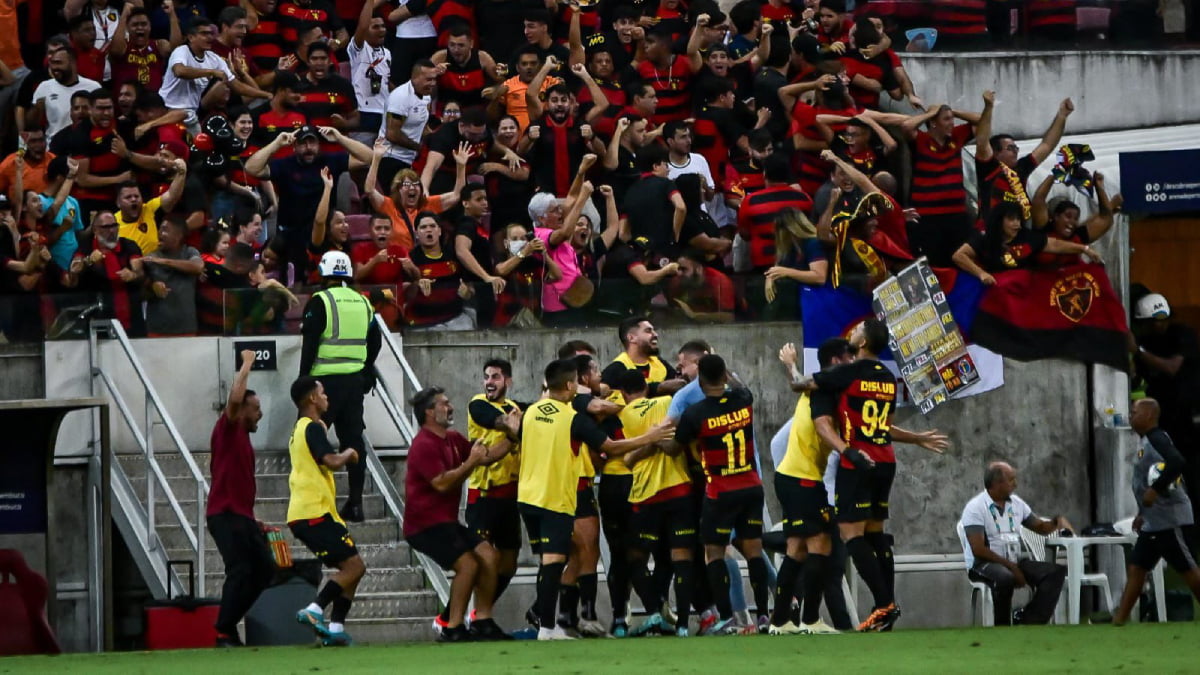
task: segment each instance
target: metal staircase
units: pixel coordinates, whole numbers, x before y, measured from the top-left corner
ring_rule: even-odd
[[[192,560],[197,573],[197,595],[219,598],[223,576],[222,560],[205,526],[210,453],[188,450],[119,323],[95,320],[88,331],[93,394],[111,399],[137,445],[137,454],[119,454],[111,469],[114,519],[155,599],[186,592],[186,580],[178,578],[167,561]],[[388,642],[432,639],[429,620],[449,598],[449,580],[435,562],[411,550],[401,537],[405,505],[389,470],[374,452],[366,453],[368,479],[363,504],[367,521],[348,525],[367,567],[347,628],[358,642]],[[290,466],[287,450],[256,450],[257,517],[265,523],[282,528],[296,560],[311,559],[311,553],[292,538],[285,527]],[[397,388],[421,387],[398,342],[388,331],[384,322],[376,315],[387,349],[378,357],[394,359],[406,376],[398,385],[379,378],[375,395],[379,395],[389,420],[367,420],[368,425],[391,423],[407,446],[419,427],[397,402]],[[135,372],[145,395],[145,413],[136,417],[115,382],[113,372]],[[118,342],[122,358],[101,364],[99,344],[103,338]],[[154,448],[154,430],[164,430],[171,443],[164,451]],[[348,476],[342,471],[335,476],[339,494],[345,494]],[[407,456],[403,450],[386,452],[387,458]]]

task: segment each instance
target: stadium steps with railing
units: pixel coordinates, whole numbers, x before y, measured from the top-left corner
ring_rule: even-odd
[[[350,524],[351,533],[367,567],[367,572],[359,587],[355,604],[347,623],[350,634],[360,643],[380,643],[427,640],[434,638],[429,622],[439,609],[437,594],[429,587],[422,571],[407,543],[400,539],[396,522],[388,516],[382,497],[368,476],[364,497],[365,522]],[[286,452],[257,451],[256,456],[256,516],[268,525],[281,528],[289,545],[294,560],[312,559],[312,554],[292,536],[286,526],[289,462]],[[196,511],[195,488],[186,464],[178,453],[159,452],[155,457],[192,527]],[[194,556],[173,510],[159,493],[155,506],[156,528],[169,559],[193,560]],[[221,558],[210,535],[206,532],[205,567],[205,596],[216,598],[220,596],[224,576]],[[141,455],[118,455],[118,460],[138,494],[145,497],[146,463]],[[209,476],[209,453],[193,453],[193,458],[204,473]],[[348,486],[346,472],[337,472],[335,477],[338,493],[345,494]]]

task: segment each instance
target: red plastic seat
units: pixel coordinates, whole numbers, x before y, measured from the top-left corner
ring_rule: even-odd
[[[346,216],[350,232],[350,242],[368,241],[372,238],[370,226],[371,222],[371,218],[369,214],[351,214]]]

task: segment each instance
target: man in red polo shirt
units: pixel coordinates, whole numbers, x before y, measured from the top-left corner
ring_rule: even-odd
[[[225,409],[215,425],[211,438],[211,483],[206,514],[208,529],[222,557],[226,574],[216,626],[217,634],[216,647],[242,646],[236,626],[269,583],[275,570],[275,563],[254,513],[256,492],[254,451],[249,434],[255,432],[262,415],[260,400],[255,392],[247,388],[248,377],[255,358],[254,351],[244,350],[240,353],[241,364],[233,383]]]
[[[476,467],[488,465],[505,456],[512,448],[508,438],[490,448],[478,442],[473,445],[463,436],[450,428],[453,422],[453,407],[441,388],[429,387],[416,394],[411,402],[414,416],[423,423],[409,450],[405,482],[407,503],[402,535],[413,549],[428,556],[446,570],[454,570],[455,576],[451,585],[447,625],[443,628],[439,640],[448,642],[459,641],[510,639],[491,618],[497,578],[498,552],[458,520],[461,487]],[[474,617],[469,632],[464,624],[464,616],[472,594],[475,598]],[[513,411],[507,421],[512,429],[520,424],[520,411]]]

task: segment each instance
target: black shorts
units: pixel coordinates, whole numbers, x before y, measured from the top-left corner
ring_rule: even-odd
[[[734,532],[741,539],[762,539],[764,492],[761,485],[737,490],[720,493],[717,498],[705,498],[701,511],[700,524],[700,534],[702,543],[706,545],[728,545]]]
[[[289,525],[293,535],[299,540],[326,566],[335,567],[342,562],[358,555],[358,552],[346,526],[327,513],[323,518],[292,521]]]
[[[1177,527],[1169,529],[1151,532],[1144,531],[1139,534],[1130,556],[1130,563],[1148,571],[1153,569],[1162,558],[1175,570],[1180,573],[1196,568],[1197,564],[1191,552],[1195,549],[1190,527]]]
[[[783,531],[786,537],[812,537],[826,532],[832,517],[832,510],[829,506],[827,493],[823,482],[791,477],[776,472],[774,480],[776,496],[781,506]]]
[[[693,549],[697,540],[696,514],[691,496],[682,496],[658,502],[636,504],[632,505],[633,512],[631,520],[632,546],[650,554],[660,550],[660,543],[666,543],[669,549]]]
[[[590,481],[586,487],[579,489],[577,493],[577,504],[575,514],[576,519],[600,516],[594,490]]]
[[[889,503],[891,487],[895,476],[896,464],[879,462],[872,469],[848,469],[843,466],[838,467],[835,484],[835,507],[837,523],[854,523],[869,520],[886,520],[889,516]]]
[[[519,550],[521,546],[521,535],[520,514],[515,499],[481,497],[466,506],[465,515],[467,526],[481,539],[491,542],[499,550]]]
[[[536,554],[568,554],[574,525],[574,516],[549,510],[529,504],[519,503],[519,510],[528,534],[532,551]]]
[[[598,502],[600,507],[602,528],[611,548],[615,537],[620,540],[628,534],[632,515],[631,505],[628,498],[632,487],[633,475],[611,475],[607,474],[602,476],[598,492]]]
[[[464,554],[474,550],[483,540],[472,530],[457,522],[448,522],[432,526],[414,534],[407,536],[406,540],[412,549],[424,554],[435,561],[439,566],[448,571],[453,569],[455,562]]]

